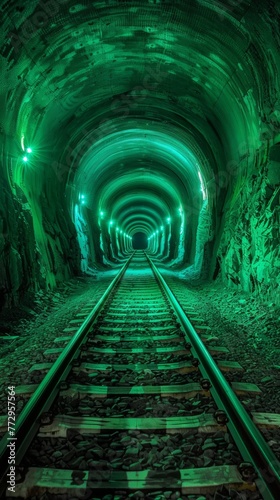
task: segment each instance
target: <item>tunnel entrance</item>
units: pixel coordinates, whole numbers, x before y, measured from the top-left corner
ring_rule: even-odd
[[[146,234],[142,233],[143,232],[138,232],[133,235],[132,243],[134,251],[135,250],[143,250],[147,248],[147,238]]]

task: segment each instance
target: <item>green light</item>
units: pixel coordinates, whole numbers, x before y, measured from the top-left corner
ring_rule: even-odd
[[[85,200],[81,200],[83,201],[80,203],[85,204]]]
[[[100,216],[103,216],[104,214],[104,212],[102,211],[100,211]]]
[[[198,170],[198,174],[201,185],[201,190],[203,194],[203,199],[204,201],[207,197],[207,192],[205,187],[204,184],[202,177],[200,172]]]
[[[119,228],[117,226],[116,231],[119,231]]]
[[[168,224],[169,223],[171,222],[171,218],[169,216],[167,219]]]
[[[29,153],[33,152],[32,151],[32,150],[29,146],[27,149],[28,154]]]
[[[85,198],[85,195],[81,195],[80,198],[83,199]]]
[[[121,229],[120,233],[122,234],[123,232]]]
[[[156,230],[156,233],[158,233],[158,230]]]
[[[112,226],[113,225],[113,221],[111,220],[110,222],[110,226]]]
[[[163,230],[163,226],[161,226],[160,229]]]
[[[24,156],[23,159],[24,162],[27,162],[28,161],[28,157],[26,156]]]

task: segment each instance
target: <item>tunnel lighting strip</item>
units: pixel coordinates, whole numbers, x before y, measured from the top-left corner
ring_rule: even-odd
[[[64,381],[72,367],[71,363],[78,354],[78,351],[85,337],[101,309],[112,291],[121,279],[127,268],[134,254],[134,251],[120,271],[109,286],[84,322],[83,323],[55,362],[18,417],[15,428],[17,466],[19,464],[41,424],[39,418],[41,414],[49,409],[59,391],[60,382]],[[10,437],[8,431],[0,442],[0,497],[7,487],[7,474],[10,468],[8,464],[9,452],[7,446]]]
[[[274,500],[279,497],[280,485],[280,463],[240,402],[221,372],[201,340],[169,287],[149,257],[146,255],[152,269],[156,278],[166,293],[179,318],[187,337],[188,342],[191,342],[195,356],[200,360],[200,370],[204,377],[208,378],[212,384],[211,393],[219,409],[224,409],[230,421],[226,424],[244,460],[251,462],[259,476],[255,481],[259,489],[264,500]]]

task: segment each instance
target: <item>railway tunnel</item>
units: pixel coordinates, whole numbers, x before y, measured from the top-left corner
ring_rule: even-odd
[[[31,2],[28,8],[21,2],[3,2],[1,8],[3,22],[1,56],[1,185],[1,304],[16,304],[25,294],[40,289],[53,289],[66,279],[97,264],[109,266],[131,248],[131,237],[141,230],[147,235],[149,249],[174,268],[180,265],[187,275],[195,274],[211,280],[218,265],[225,285],[277,298],[279,289],[279,176],[278,7],[276,2],[225,1],[207,2],[86,2],[79,4],[70,1],[55,0],[48,2]]]
[[[229,383],[242,383],[241,369],[245,365],[246,381],[259,386],[242,394],[252,410],[280,414],[279,384],[280,257],[279,234],[280,158],[280,53],[280,2],[256,0],[125,0],[91,1],[55,0],[1,1],[0,92],[1,193],[0,200],[0,344],[4,387],[16,372],[21,387],[19,359],[27,363],[29,348],[36,346],[33,363],[42,363],[46,346],[59,356],[58,335],[67,336],[90,312],[87,302],[96,308],[111,282],[128,265],[118,300],[113,319],[125,323],[119,317],[141,294],[146,305],[135,309],[134,328],[152,314],[154,286],[150,283],[154,265],[158,268],[185,313],[189,312],[200,333],[212,333],[202,340],[221,344],[213,354],[219,356],[231,349],[234,361],[229,357],[223,366],[224,372],[238,366],[238,377]],[[235,497],[231,491],[203,486],[201,498],[194,487],[189,485],[179,491],[183,499],[210,498],[251,498],[251,493]],[[153,319],[156,329],[159,323],[171,343],[173,332],[159,306]],[[101,364],[125,332],[106,346],[97,344]],[[123,495],[102,490],[98,498],[109,500],[130,498],[126,483]],[[174,486],[162,488],[158,498],[182,498]],[[265,438],[279,455],[280,439],[278,430]],[[157,498],[147,487],[137,495],[132,487],[131,498]],[[148,377],[155,369],[155,363],[145,363],[140,355],[139,362]],[[126,364],[138,370],[132,343],[131,358],[126,357]],[[44,369],[42,365],[34,377],[29,384],[39,385]],[[122,470],[132,472],[144,470],[128,461]],[[197,465],[217,465],[210,454]],[[91,316],[100,325],[106,314],[98,311]],[[169,410],[185,411],[172,399]],[[129,350],[120,345],[121,363]],[[152,291],[149,306],[144,284]],[[177,326],[184,323],[175,307]],[[192,404],[204,406],[197,394]],[[250,403],[252,395],[260,399],[259,403]],[[0,433],[3,413],[0,397]],[[143,340],[143,352],[151,346]],[[264,467],[261,462],[254,465],[259,471]],[[259,359],[264,359],[264,367],[259,367]],[[94,498],[93,490],[84,498]],[[147,400],[147,409],[154,404]],[[169,296],[163,285],[159,288]]]

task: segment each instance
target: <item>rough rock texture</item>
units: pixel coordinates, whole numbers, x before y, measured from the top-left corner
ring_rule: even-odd
[[[0,180],[2,187],[0,202],[0,308],[4,306],[9,307],[16,305],[40,289],[52,289],[79,271],[79,252],[73,223],[62,199],[58,209],[56,205],[56,198],[52,184],[35,175],[32,169],[28,168],[19,175],[17,162],[12,162],[6,176],[4,171],[0,171]]]
[[[280,255],[279,238],[280,216],[280,187],[273,184],[269,177],[268,167],[263,166],[257,174],[241,180],[236,187],[225,216],[225,224],[218,255],[220,262],[223,280],[231,286],[243,291],[261,295],[280,304],[279,286],[280,282]]]
[[[34,291],[42,285],[44,281],[40,271],[39,258],[39,252],[35,240],[33,228],[32,217],[30,207],[23,195],[20,199],[11,194],[8,185],[1,179],[3,188],[0,199],[0,258],[1,262],[0,271],[0,308],[4,305],[13,306],[30,290]]]

